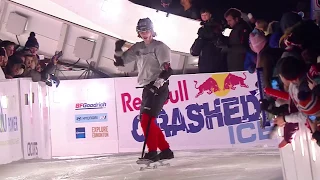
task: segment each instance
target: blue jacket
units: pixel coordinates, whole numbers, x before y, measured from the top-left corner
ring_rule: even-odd
[[[247,51],[245,58],[244,67],[244,69],[250,72],[250,73],[254,73],[256,65],[257,58],[257,54],[251,51]]]

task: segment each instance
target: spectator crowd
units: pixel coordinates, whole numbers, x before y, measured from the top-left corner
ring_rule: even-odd
[[[254,73],[262,69],[262,83],[265,89],[270,88],[282,93],[284,92],[288,94],[290,98],[285,100],[277,97],[266,94],[266,98],[261,100],[261,109],[267,113],[269,121],[274,123],[276,127],[284,127],[284,140],[279,145],[279,149],[290,143],[294,137],[296,131],[302,126],[306,125],[310,130],[313,139],[320,147],[320,38],[319,17],[314,20],[304,17],[304,13],[295,11],[285,12],[279,21],[274,21],[268,22],[262,19],[257,19],[251,14],[246,14],[235,8],[229,8],[224,15],[224,20],[227,25],[220,21],[215,20],[209,10],[203,8],[200,12],[200,21],[201,26],[198,31],[198,36],[195,40],[190,49],[191,55],[199,57],[198,66],[198,73],[205,73],[229,72],[238,71],[247,71],[250,73]],[[225,34],[223,31],[227,28],[231,29],[230,34]],[[198,19],[192,17],[190,12],[189,18]]]
[[[59,79],[53,75],[57,65],[59,54],[54,55],[49,63],[45,63],[41,62],[42,60],[38,54],[39,44],[36,38],[36,34],[32,31],[24,47],[17,45],[13,42],[5,40],[0,43],[0,64],[1,68],[0,73],[0,79],[9,79],[25,77],[31,77],[34,82],[38,82],[41,81],[46,82],[47,86],[52,86],[53,82],[57,87],[59,84]]]

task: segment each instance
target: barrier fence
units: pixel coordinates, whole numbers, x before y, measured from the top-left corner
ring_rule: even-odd
[[[37,83],[25,78],[0,81],[0,164],[7,164],[13,161],[35,159],[50,159],[55,157],[101,155],[113,153],[136,152],[141,152],[144,139],[139,122],[139,112],[142,89],[137,89],[136,77],[121,78],[76,80],[61,81],[59,88],[48,87],[43,83]],[[187,150],[221,148],[277,147],[279,139],[268,139],[269,128],[261,129],[259,119],[259,100],[257,94],[256,81],[256,75],[243,72],[229,73],[184,75],[177,75],[170,78],[170,91],[168,100],[158,117],[157,122],[174,150]],[[320,179],[320,174],[317,170],[320,166],[320,150],[316,143],[312,141],[310,132],[302,123],[295,139],[292,144],[280,149],[284,178],[292,180],[297,179]]]
[[[141,151],[144,139],[139,122],[139,112],[142,89],[137,89],[136,77],[126,78],[94,79],[84,80],[72,80],[62,81],[58,88],[48,87],[43,83],[37,83],[25,78],[1,81],[0,91],[1,99],[0,144],[0,165],[22,159],[26,160],[35,158],[48,159],[55,157],[97,155],[113,153],[132,152],[137,152]],[[185,75],[171,76],[170,81],[170,94],[166,103],[157,120],[160,127],[174,150],[204,149],[242,147],[269,146],[276,147],[278,139],[270,140],[267,136],[269,129],[262,130],[259,125],[259,102],[256,96],[257,90],[255,86],[256,79],[255,75],[243,72],[230,73]]]

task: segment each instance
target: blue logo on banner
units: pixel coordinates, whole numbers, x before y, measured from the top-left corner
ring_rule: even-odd
[[[101,113],[99,114],[87,114],[75,115],[75,123],[81,123],[98,122],[106,122],[107,120],[107,113]]]
[[[85,128],[83,127],[79,128],[76,128],[76,139],[79,139],[86,138]]]

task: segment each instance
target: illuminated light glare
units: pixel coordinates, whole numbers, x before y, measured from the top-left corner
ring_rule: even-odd
[[[296,147],[295,139],[293,139],[291,143],[292,145],[292,150],[295,151]]]
[[[281,137],[282,137],[281,128],[278,128],[278,136]]]
[[[119,0],[104,0],[104,1],[101,8],[104,14],[105,13],[111,15],[113,16],[111,17],[116,17],[120,15],[121,13],[122,8],[121,3],[121,1]]]
[[[300,134],[300,138],[298,139],[300,139],[300,143],[302,152],[302,156],[306,155],[305,154],[304,149],[303,139],[301,135]]]
[[[2,96],[1,99],[1,107],[5,109],[9,108],[8,107],[8,100],[7,96]]]
[[[311,141],[311,148],[313,161],[316,161],[316,153],[315,142],[313,141]]]
[[[229,37],[232,30],[233,29],[227,28],[221,33],[225,36],[228,37]]]

